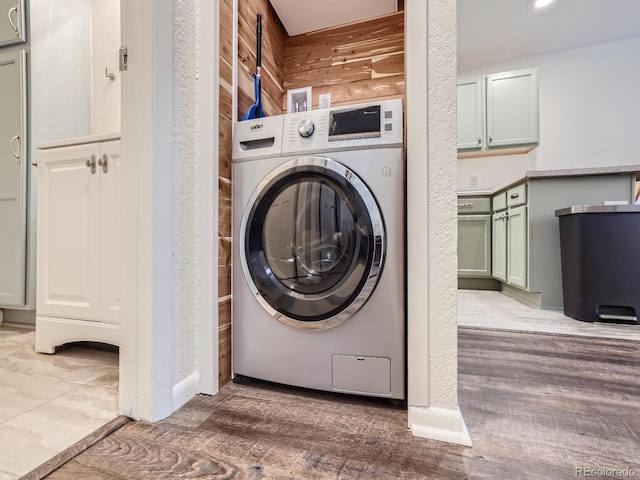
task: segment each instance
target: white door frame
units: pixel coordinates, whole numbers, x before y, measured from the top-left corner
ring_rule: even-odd
[[[173,128],[174,122],[173,97],[176,81],[173,74],[174,42],[173,1],[160,0],[134,1],[121,0],[121,37],[128,50],[128,70],[122,74],[122,139],[123,169],[122,288],[120,366],[120,413],[135,419],[158,421],[174,412],[174,383],[172,367],[176,354],[173,343],[172,238],[174,200],[172,194]],[[216,36],[219,0],[202,3],[201,10],[195,18],[200,21],[201,45],[199,86],[202,98],[199,105],[200,135],[201,174],[199,187],[201,243],[199,318],[193,320],[198,324],[198,335],[192,339],[194,350],[198,351],[198,392],[212,394],[218,390],[217,293],[217,174],[218,170],[217,139],[218,88]]]

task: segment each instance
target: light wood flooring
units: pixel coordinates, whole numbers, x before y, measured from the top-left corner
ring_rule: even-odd
[[[640,477],[640,342],[622,340],[461,328],[459,334],[459,403],[473,441],[471,448],[412,437],[406,426],[406,410],[383,401],[302,390],[256,382],[227,384],[216,396],[198,396],[166,420],[153,425],[129,422],[51,474],[49,480],[190,479],[424,479],[575,479],[577,471],[611,473],[608,468],[630,469]]]

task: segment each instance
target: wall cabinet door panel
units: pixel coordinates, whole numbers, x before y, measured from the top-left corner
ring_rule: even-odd
[[[25,4],[23,0],[0,0],[0,47],[26,42]]]
[[[0,55],[0,226],[0,300],[0,306],[23,306],[25,302],[27,206],[26,192],[27,172],[28,165],[26,129],[26,86],[25,55],[24,50]]]
[[[482,106],[482,83],[480,79],[459,82],[457,86],[457,149],[480,149],[483,145],[483,123],[484,110]]]
[[[510,72],[488,76],[486,82],[487,122],[488,147],[498,147],[516,145],[532,144],[538,142],[538,97],[537,72],[533,69],[514,72]]]

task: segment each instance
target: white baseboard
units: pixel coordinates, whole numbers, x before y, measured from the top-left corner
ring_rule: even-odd
[[[196,395],[200,376],[198,372],[194,372],[179,383],[173,386],[172,391],[172,408],[174,412],[180,408]]]
[[[459,409],[447,409],[431,407],[408,406],[409,422],[409,426],[414,436],[467,446],[471,446],[472,442],[461,413]]]

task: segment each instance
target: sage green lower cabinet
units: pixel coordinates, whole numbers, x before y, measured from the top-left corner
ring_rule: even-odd
[[[461,196],[458,200],[458,276],[462,278],[491,278],[491,197],[467,197]]]
[[[507,226],[507,283],[523,288],[527,288],[527,257],[528,249],[526,204],[508,209]]]
[[[492,197],[492,276],[503,283],[510,291],[532,304],[538,305],[542,308],[561,310],[563,306],[559,222],[554,210],[575,205],[596,205],[608,201],[634,202],[635,173],[620,174],[563,176],[559,177],[533,176]]]
[[[482,215],[458,215],[458,275],[461,277],[470,277],[474,278],[487,277],[491,277],[491,215],[486,214]]]
[[[507,234],[506,211],[503,211],[492,214],[492,275],[495,279],[506,282],[507,278]]]
[[[493,202],[495,212],[492,216],[492,277],[500,281],[523,288],[527,288],[527,272],[528,252],[526,192],[526,185],[524,184],[513,188],[494,197]]]

